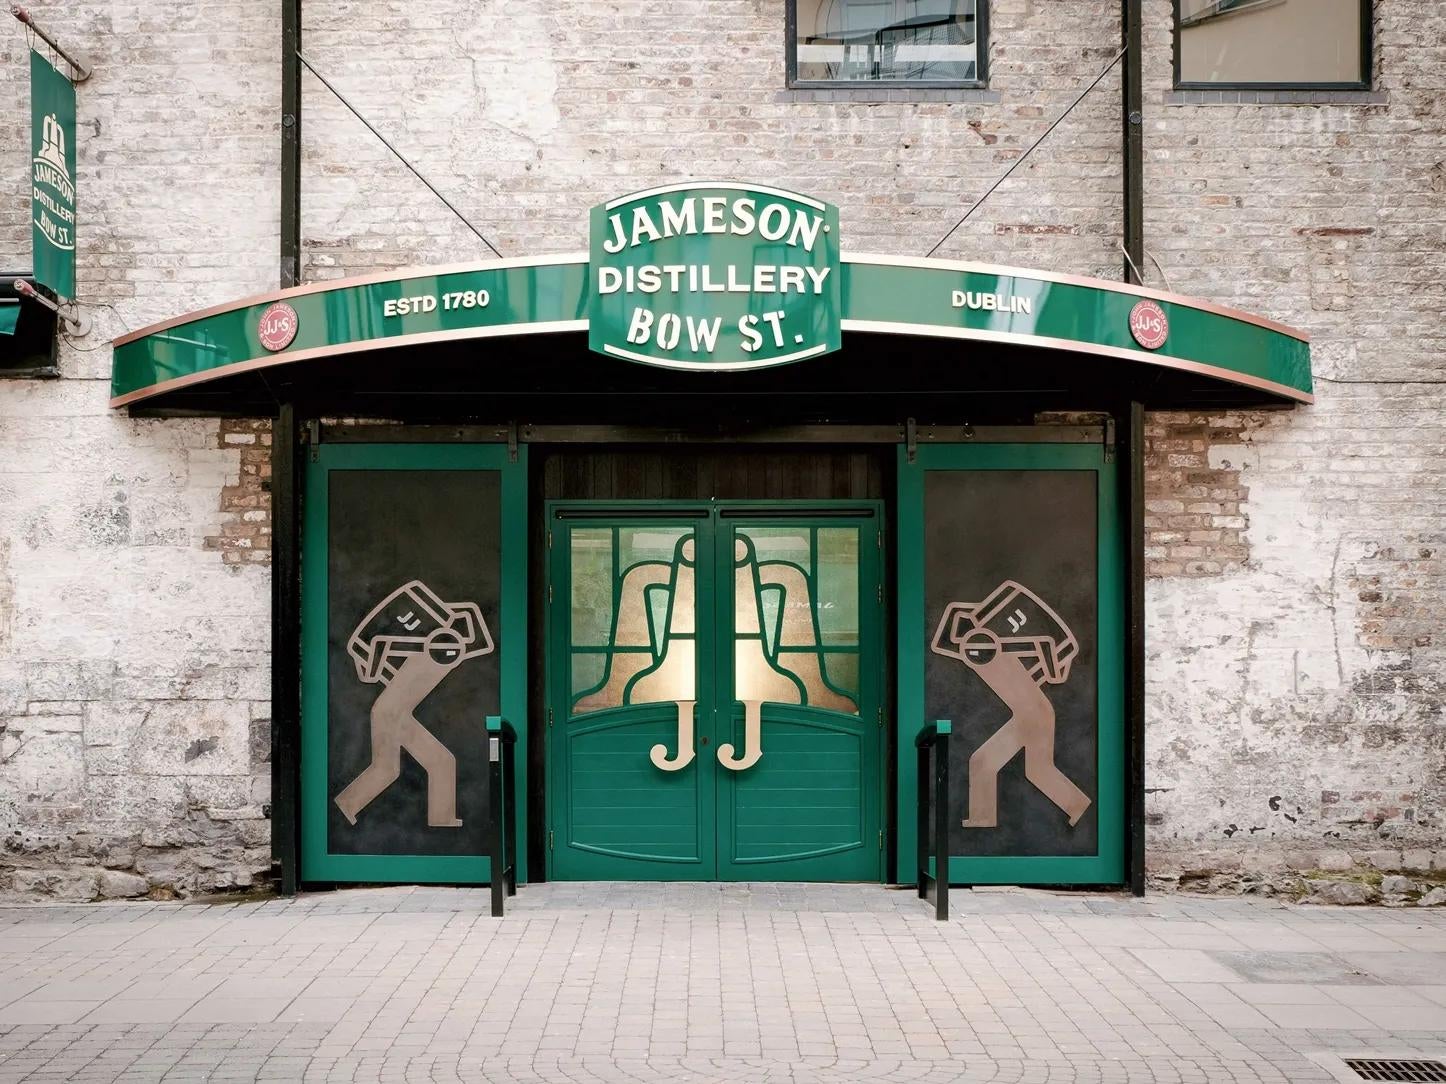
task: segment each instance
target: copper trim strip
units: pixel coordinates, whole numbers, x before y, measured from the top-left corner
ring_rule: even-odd
[[[680,371],[707,372],[723,372],[756,370],[791,363],[826,352],[828,348],[822,344],[774,358],[733,363],[704,364],[658,359],[605,344],[603,350],[608,354],[643,364]]]
[[[250,296],[197,310],[128,332],[112,341],[112,346],[117,347],[164,330],[225,312],[234,311],[265,303],[317,293],[383,282],[508,268],[551,265],[562,266],[589,262],[589,255],[585,253],[566,253],[550,255],[408,268],[310,284]]]
[[[367,340],[255,358],[174,378],[111,399],[109,404],[113,409],[182,388],[261,368],[364,351],[437,342],[516,335],[587,331],[588,320],[525,324],[513,324]],[[1265,391],[1306,404],[1314,403],[1314,395],[1276,382],[1172,356],[1083,343],[1073,340],[1002,332],[878,321],[842,320],[842,330],[890,334],[904,334],[1039,346],[1144,363],[1198,373]]]
[[[926,269],[934,269],[1004,276],[1073,285],[1159,300],[1224,316],[1272,330],[1308,343],[1311,337],[1307,332],[1268,318],[1205,300],[1111,280],[1026,268],[933,258],[907,257],[873,254],[842,254],[841,261],[850,263]]]
[[[1211,376],[1226,382],[1259,389],[1306,404],[1315,402],[1312,394],[1280,383],[1219,367],[1162,354],[1086,343],[1077,340],[931,325],[845,319],[841,321],[841,329],[886,334],[907,334],[931,337],[941,337],[1044,347],[1072,352],[1140,362]]]
[[[371,350],[448,341],[516,335],[586,331],[589,325],[586,320],[543,322],[528,324],[507,324],[357,341],[335,345],[253,358],[170,379],[111,399],[109,404],[113,409],[167,392],[244,372],[303,361]]]

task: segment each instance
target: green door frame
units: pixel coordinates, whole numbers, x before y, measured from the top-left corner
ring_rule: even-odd
[[[559,878],[555,837],[564,809],[563,756],[569,719],[568,693],[560,693],[570,685],[571,649],[569,622],[557,620],[557,612],[566,608],[572,595],[572,568],[569,531],[575,527],[613,528],[650,524],[662,528],[691,528],[694,536],[696,591],[701,596],[714,564],[703,555],[713,551],[711,507],[706,501],[573,501],[545,501],[546,575],[548,604],[544,608],[544,691],[547,726],[544,781],[547,830],[546,867],[548,880]],[[716,867],[715,840],[699,839],[699,860],[638,858],[639,865],[624,879],[647,880],[700,880],[700,866]],[[577,852],[569,858],[575,868],[567,874],[569,879],[618,879],[612,870],[624,860],[616,856]],[[699,712],[695,714],[695,733],[708,733],[712,726],[700,722],[701,705],[713,694],[712,660],[695,644],[699,669],[696,679]],[[699,777],[698,808],[707,810],[715,803],[711,777]],[[666,716],[672,704],[662,703],[647,708]],[[554,538],[559,522],[566,524]]]
[[[886,754],[882,722],[883,683],[882,630],[884,619],[883,567],[884,513],[882,502],[841,500],[822,502],[718,502],[718,528],[725,530],[729,521],[745,523],[749,527],[817,526],[830,521],[860,528],[859,588],[861,593],[860,626],[859,724],[863,734],[873,734],[874,786],[864,788],[864,846],[870,846],[869,833],[878,834],[872,878],[881,881],[885,875]],[[734,715],[732,658],[736,600],[731,547],[720,541],[717,550],[718,603],[715,608],[715,669],[720,710],[726,706],[726,728],[735,730],[729,739],[737,743],[741,738]],[[809,863],[818,860],[806,857],[756,864],[761,876],[740,877],[744,880],[818,880],[818,874],[809,872]],[[724,850],[724,831],[731,843],[734,826],[720,823],[718,856],[719,872],[748,865],[727,860]],[[869,604],[866,593],[868,583],[878,585],[871,621],[863,608]],[[788,717],[796,707],[766,705],[766,714]],[[876,545],[868,548],[865,533],[869,524],[875,529]],[[851,508],[868,513],[855,516],[840,515]],[[719,783],[720,792],[737,780]],[[875,664],[866,668],[861,661],[872,658]],[[726,687],[729,698],[725,701],[721,694]],[[720,813],[726,807],[720,797]]]
[[[999,444],[920,445],[912,459],[905,447],[898,449],[898,658],[897,801],[896,805],[897,843],[895,877],[902,884],[915,883],[917,785],[914,738],[924,724],[925,641],[924,556],[924,477],[926,471],[1028,470],[1093,472],[1097,475],[1098,647],[1098,852],[1091,856],[950,856],[949,881],[964,884],[1120,885],[1126,882],[1125,851],[1130,828],[1126,816],[1126,609],[1125,554],[1118,500],[1118,470],[1100,444]]]
[[[453,884],[481,884],[490,878],[490,860],[485,856],[391,855],[337,855],[327,851],[328,591],[329,474],[337,470],[469,470],[501,472],[501,632],[499,642],[502,714],[517,730],[517,762],[527,764],[527,446],[511,451],[501,444],[365,444],[324,442],[313,446],[305,467],[301,569],[301,881],[312,883],[353,882]],[[527,840],[527,793],[525,773],[521,773],[514,798],[518,840]],[[525,844],[516,855],[518,882],[527,881]],[[478,709],[477,741],[487,741],[483,726],[485,710]]]
[[[553,523],[569,513],[582,513],[598,525],[611,525],[630,520],[668,524],[704,520],[708,527],[698,532],[700,542],[706,539],[715,559],[707,562],[700,547],[697,563],[699,588],[710,579],[716,600],[732,600],[731,562],[725,561],[723,546],[715,546],[717,532],[729,519],[746,520],[750,526],[817,526],[821,519],[836,517],[841,524],[869,522],[876,528],[876,547],[860,546],[860,586],[870,581],[879,584],[874,620],[861,620],[860,657],[873,659],[875,665],[860,674],[860,720],[868,726],[867,710],[878,715],[875,750],[876,778],[866,793],[866,815],[880,834],[876,878],[887,878],[884,842],[887,831],[887,756],[882,723],[886,666],[882,654],[885,598],[882,588],[886,556],[885,502],[869,499],[771,500],[558,500],[545,502],[549,597],[557,587],[556,599],[569,598],[570,580],[566,571],[559,580],[557,570],[570,568],[563,551],[552,546]],[[544,681],[547,719],[566,718],[566,710],[558,711],[559,683],[567,671],[560,661],[566,656],[566,628],[559,628],[554,612],[560,601],[546,606]],[[713,658],[704,662],[708,680],[699,687],[708,689],[721,706],[720,692],[726,683],[731,693],[732,681],[723,681],[725,643],[731,644],[733,624],[730,606],[714,604]],[[549,845],[546,851],[548,878],[555,876],[555,849],[551,846],[559,788],[557,777],[560,740],[549,726],[545,776]],[[795,863],[771,863],[759,865],[766,879],[789,880]],[[708,800],[717,805],[718,786],[707,786]],[[716,842],[714,852],[718,869],[722,871],[724,860]],[[840,514],[851,509],[859,511],[855,518]],[[658,879],[668,879],[665,869],[658,871]],[[699,714],[699,733],[705,733]]]

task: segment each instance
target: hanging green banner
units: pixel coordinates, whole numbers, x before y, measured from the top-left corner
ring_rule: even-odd
[[[32,232],[34,279],[65,299],[74,298],[76,217],[75,168],[76,97],[73,84],[39,52],[31,51]]]

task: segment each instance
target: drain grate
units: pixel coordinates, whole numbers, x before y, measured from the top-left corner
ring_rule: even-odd
[[[1343,1062],[1363,1080],[1405,1082],[1446,1082],[1446,1063],[1434,1060],[1392,1059],[1378,1058],[1345,1058]]]

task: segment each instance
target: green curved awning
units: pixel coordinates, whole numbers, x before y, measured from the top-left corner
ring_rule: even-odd
[[[1032,347],[1077,356],[1083,366],[1092,357],[1106,357],[1190,372],[1259,391],[1284,402],[1312,402],[1309,344],[1306,335],[1276,322],[1203,301],[1106,280],[954,261],[844,254],[839,265],[839,324],[844,335],[855,332],[927,336]],[[299,287],[234,302],[166,321],[115,340],[112,406],[142,402],[172,390],[263,367],[298,365],[317,359],[445,341],[587,330],[594,304],[589,256],[578,254],[412,270]],[[685,367],[708,372],[746,367],[730,360],[702,358]],[[987,355],[971,355],[963,364],[988,364]]]

